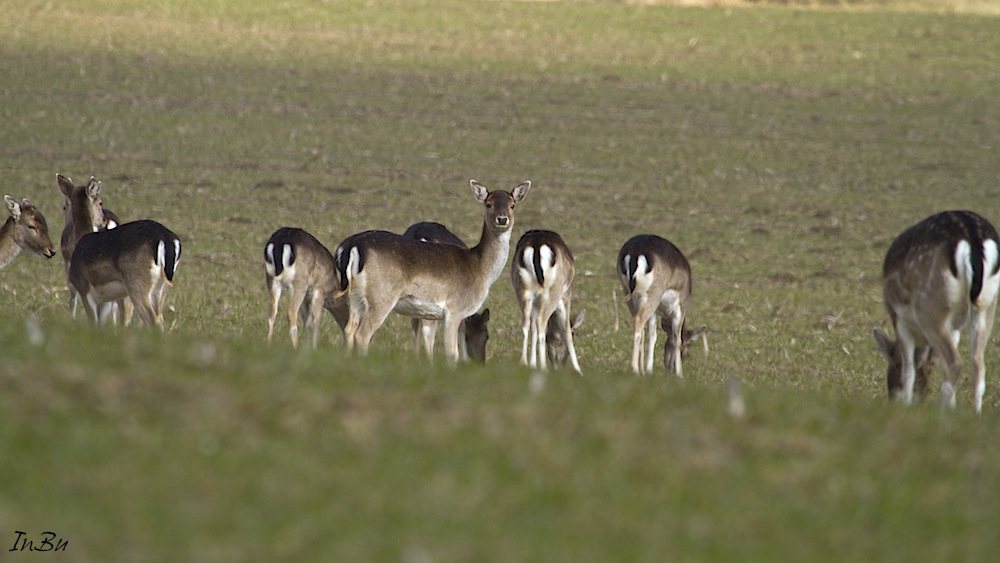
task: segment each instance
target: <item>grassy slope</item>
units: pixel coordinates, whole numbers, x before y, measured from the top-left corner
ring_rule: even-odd
[[[995,19],[986,17],[503,3],[289,4],[174,2],[153,10],[139,2],[89,2],[66,7],[13,2],[0,41],[3,191],[33,198],[61,228],[54,172],[103,178],[108,206],[126,217],[157,217],[185,238],[185,256],[171,302],[172,335],[98,334],[66,320],[61,266],[25,255],[3,272],[2,391],[0,530],[54,531],[70,540],[70,560],[310,557],[319,552],[349,559],[655,559],[958,557],[983,560],[995,552],[997,455],[984,447],[996,440],[997,387],[990,381],[982,420],[969,414],[967,385],[961,411],[941,417],[933,408],[887,408],[869,327],[884,322],[877,276],[884,248],[903,227],[940,208],[968,207],[995,218],[1000,77]],[[530,372],[512,368],[520,338],[508,282],[502,277],[489,301],[495,316],[488,368],[451,370],[410,360],[403,322],[396,318],[379,333],[371,360],[347,359],[339,348],[295,353],[283,343],[261,348],[265,296],[259,254],[268,234],[282,224],[302,225],[331,246],[348,233],[374,227],[401,230],[414,221],[434,217],[474,241],[479,212],[466,187],[470,176],[500,188],[530,177],[536,186],[518,212],[519,230],[543,226],[560,231],[578,255],[577,306],[589,309],[578,346],[587,378],[552,373],[540,394],[530,392]],[[692,354],[683,381],[627,376],[627,312],[614,301],[613,257],[626,237],[641,230],[667,235],[689,254],[697,279],[691,321],[711,327],[712,354]],[[731,375],[745,381],[751,415],[742,422],[725,417],[721,382]],[[40,317],[46,342],[30,346],[21,318]]]

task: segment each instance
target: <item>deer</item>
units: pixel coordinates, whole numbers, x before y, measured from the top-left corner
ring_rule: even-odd
[[[64,263],[67,279],[67,287],[69,294],[71,314],[74,319],[77,312],[78,296],[68,278],[71,258],[77,242],[84,235],[96,231],[115,228],[121,222],[115,213],[103,208],[103,201],[100,195],[102,184],[93,175],[87,184],[76,186],[70,178],[57,173],[56,177],[58,187],[65,197],[64,209],[65,226],[60,237],[60,248]],[[117,304],[119,309],[125,309],[125,302]],[[131,309],[124,314],[128,320],[131,316]]]
[[[573,335],[573,323],[578,327],[583,317],[571,317],[572,288],[575,272],[575,265],[572,253],[560,235],[550,230],[529,230],[522,235],[517,244],[511,268],[511,277],[515,295],[522,313],[522,348],[520,362],[532,368],[548,369],[547,359],[553,359],[557,365],[564,365],[567,355],[574,371],[582,373],[575,350]]]
[[[500,190],[490,191],[474,179],[470,183],[474,198],[485,207],[481,238],[476,246],[467,249],[447,244],[430,244],[385,231],[366,231],[347,238],[335,251],[342,295],[346,293],[349,303],[349,319],[345,330],[348,350],[357,349],[366,356],[373,335],[392,311],[413,318],[443,320],[445,355],[450,364],[455,365],[459,358],[458,332],[461,321],[478,311],[487,298],[490,288],[506,266],[516,205],[524,200],[531,186],[531,181],[525,181],[509,191]]]
[[[265,245],[264,257],[267,288],[271,299],[268,321],[268,343],[272,340],[275,323],[282,294],[286,289],[289,293],[289,300],[287,314],[290,336],[293,347],[298,347],[299,314],[305,316],[305,330],[314,350],[318,345],[318,338],[323,308],[330,310],[342,332],[347,320],[347,299],[336,300],[331,298],[338,284],[334,259],[330,251],[311,234],[301,228],[283,227],[274,232]]]
[[[657,339],[655,315],[661,316],[661,327],[667,334],[664,352],[664,365],[667,372],[672,372],[678,377],[682,377],[682,358],[686,356],[690,346],[699,338],[704,338],[706,327],[702,326],[692,331],[686,329],[686,317],[692,289],[691,269],[687,260],[679,249],[669,241],[656,235],[644,234],[632,237],[622,247],[617,259],[617,271],[628,307],[633,317],[633,346],[631,362],[632,371],[637,374],[652,373],[655,343]],[[646,341],[644,362],[641,361],[644,354],[644,332]]]
[[[977,413],[981,413],[985,389],[985,350],[992,330],[1000,287],[1000,241],[996,230],[986,219],[970,211],[946,211],[931,216],[910,227],[897,237],[888,249],[883,265],[883,298],[897,338],[893,340],[878,328],[873,331],[877,349],[887,361],[887,385],[890,398],[910,405],[915,390],[920,394],[926,386],[935,359],[939,358],[943,375],[939,398],[942,405],[956,408],[956,386],[963,366],[958,346],[963,329],[969,333],[974,379],[974,406]]]
[[[6,268],[22,251],[26,249],[47,259],[51,258],[56,254],[49,235],[46,221],[42,213],[26,197],[19,203],[7,194],[4,198],[9,216],[0,228],[0,269]]]
[[[150,220],[141,220],[122,224],[114,229],[85,234],[78,242],[71,258],[69,280],[79,295],[90,320],[95,325],[100,324],[106,304],[129,298],[142,321],[147,326],[156,326],[164,332],[163,308],[168,287],[172,287],[181,252],[181,241],[175,234],[158,222]]]
[[[471,358],[479,363],[485,363],[486,347],[489,338],[488,327],[490,312],[488,308],[481,313],[475,313],[462,321],[459,328],[459,338],[460,356],[463,361]],[[464,248],[468,248],[464,241],[440,223],[423,221],[413,224],[404,231],[402,236],[434,244],[450,244]],[[418,353],[421,341],[428,357],[433,359],[433,350],[438,324],[438,320],[414,318],[410,320],[414,349]]]

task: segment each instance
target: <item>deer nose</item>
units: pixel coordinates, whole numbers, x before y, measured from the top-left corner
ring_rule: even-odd
[[[496,221],[497,225],[502,226],[506,226],[509,222],[509,218],[506,216],[497,216]]]

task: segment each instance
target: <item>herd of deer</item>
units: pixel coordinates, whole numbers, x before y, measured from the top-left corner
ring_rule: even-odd
[[[373,335],[392,311],[411,318],[414,347],[432,355],[438,321],[443,321],[445,355],[451,363],[470,358],[484,362],[490,310],[479,311],[507,264],[516,205],[526,198],[532,183],[525,181],[510,191],[491,190],[472,179],[471,190],[485,210],[480,242],[471,249],[439,223],[420,222],[401,235],[374,229],[349,236],[332,252],[303,229],[282,227],[265,243],[265,270],[270,298],[268,340],[272,338],[282,292],[289,292],[288,319],[292,344],[298,345],[299,314],[304,315],[306,333],[316,347],[323,308],[331,312],[349,348],[366,354]],[[936,358],[942,362],[941,403],[954,407],[962,360],[957,350],[962,330],[968,330],[973,363],[975,410],[981,411],[985,385],[985,349],[993,325],[1000,286],[1000,240],[990,222],[970,211],[949,211],[933,215],[904,231],[890,246],[883,265],[883,296],[898,340],[875,328],[876,347],[888,362],[887,384],[890,396],[908,403],[924,392]],[[163,225],[149,219],[123,223],[102,205],[101,183],[92,177],[87,184],[76,187],[69,178],[57,174],[57,183],[64,197],[65,226],[60,241],[73,315],[80,300],[91,323],[128,322],[135,310],[144,324],[163,328],[163,305],[180,257],[181,240]],[[679,377],[688,345],[705,334],[705,327],[687,330],[686,317],[691,295],[691,268],[679,248],[655,234],[629,238],[618,254],[616,270],[633,320],[632,370],[638,374],[652,372],[658,315],[667,337],[663,364]],[[581,372],[573,339],[584,313],[571,314],[574,257],[563,239],[554,231],[529,230],[517,241],[510,276],[522,316],[521,364],[542,369],[569,361],[575,372]],[[24,248],[50,259],[55,253],[44,216],[32,203],[4,196],[10,216],[0,230],[0,269],[6,267]]]

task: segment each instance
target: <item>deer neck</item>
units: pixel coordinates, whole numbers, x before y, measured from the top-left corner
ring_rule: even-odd
[[[484,222],[483,229],[480,242],[471,250],[480,257],[486,276],[487,287],[491,286],[499,277],[505,268],[509,252],[511,234],[512,228],[499,232],[492,228],[489,223]]]
[[[22,249],[17,236],[17,226],[11,217],[0,228],[0,268],[4,268],[15,258],[19,255]]]
[[[99,220],[88,207],[84,206],[83,208],[76,208],[71,212],[73,229],[73,236],[75,240],[79,240],[84,235],[99,230],[96,226],[100,224]]]

